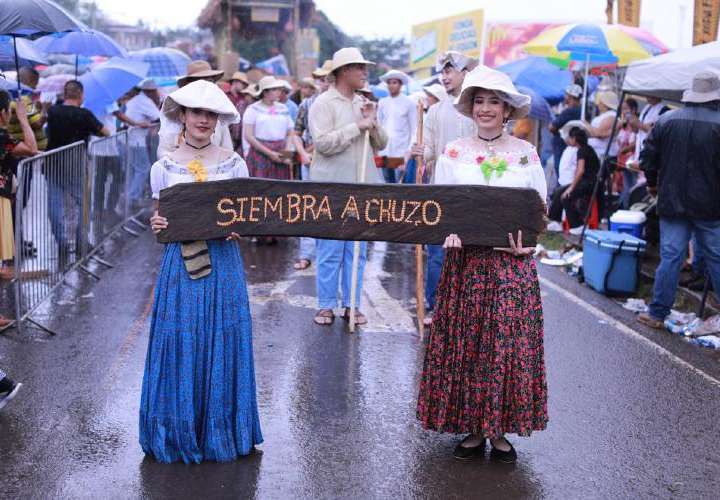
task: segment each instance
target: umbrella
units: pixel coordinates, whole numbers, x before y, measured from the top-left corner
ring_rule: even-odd
[[[587,83],[591,63],[617,63],[623,67],[633,61],[648,58],[652,56],[641,44],[630,35],[616,26],[612,25],[578,24],[569,24],[547,29],[524,46],[524,50],[529,54],[547,57],[558,58],[569,57],[570,60],[585,61],[585,86],[583,99],[587,102]],[[584,119],[586,104],[582,106],[582,119]]]
[[[127,52],[111,38],[100,31],[92,30],[78,31],[67,33],[56,33],[42,37],[35,41],[35,46],[46,53],[61,54],[71,54],[75,55],[75,74],[77,78],[78,70],[79,56],[89,56],[127,57]]]
[[[120,97],[146,77],[150,67],[148,63],[116,58],[114,58],[93,68],[90,72],[84,74],[80,79],[85,91],[84,106],[98,116],[104,116],[106,107]]]
[[[64,90],[64,86],[66,82],[75,79],[72,74],[58,74],[41,78],[36,90],[44,93],[61,94]]]
[[[531,107],[529,113],[529,117],[536,120],[546,122],[552,121],[554,115],[546,99],[545,99],[538,93],[531,88],[523,86],[518,86],[517,89],[520,93],[527,95],[531,97]]]
[[[0,70],[16,69],[16,56],[15,51],[17,47],[17,60],[18,66],[35,66],[39,64],[48,64],[44,56],[30,41],[23,39],[18,39],[15,44],[12,37],[0,35]]]
[[[565,88],[572,83],[572,76],[570,71],[560,69],[543,57],[532,56],[520,60],[511,62],[498,67],[497,70],[507,74],[516,86],[523,86],[530,89],[535,93],[541,96],[550,103],[555,104],[563,100]]]
[[[132,52],[128,55],[131,60],[148,63],[150,65],[147,77],[175,77],[185,75],[187,71],[187,65],[192,61],[186,54],[179,50],[165,47],[159,47]]]
[[[3,0],[0,12],[0,35],[12,36],[15,47],[15,68],[19,71],[19,61],[17,55],[17,38],[37,38],[52,33],[88,29],[84,24],[77,20],[55,3],[49,0]]]
[[[24,85],[20,85],[17,81],[0,77],[0,90],[6,91],[10,93],[14,93],[18,91],[18,87],[20,87],[22,93],[28,93],[32,92],[32,89],[23,84]]]

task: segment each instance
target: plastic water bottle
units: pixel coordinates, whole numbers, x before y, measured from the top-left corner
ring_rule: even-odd
[[[691,341],[698,345],[718,350],[720,350],[720,337],[711,335],[709,336],[705,336],[696,338]]]

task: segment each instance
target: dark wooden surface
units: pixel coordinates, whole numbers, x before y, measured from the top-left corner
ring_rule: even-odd
[[[315,238],[441,244],[449,233],[457,233],[465,245],[507,246],[509,232],[523,231],[523,245],[535,246],[538,234],[544,229],[544,206],[535,190],[476,186],[321,183],[244,178],[212,182],[179,184],[162,191],[160,195],[159,213],[168,219],[168,228],[158,236],[158,241],[165,242],[222,238],[234,232],[244,236],[306,236]],[[358,211],[354,213],[351,197],[355,200]],[[278,198],[282,206],[282,218],[278,209]]]

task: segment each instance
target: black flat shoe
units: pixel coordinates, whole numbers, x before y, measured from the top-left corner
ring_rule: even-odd
[[[483,437],[482,441],[477,446],[473,447],[466,447],[462,445],[472,436],[468,436],[459,443],[455,448],[453,455],[455,459],[462,460],[468,460],[479,457],[481,457],[485,454],[486,441]]]
[[[514,448],[510,442],[506,440],[506,441],[510,447],[510,451],[503,451],[498,449],[491,445],[491,449],[490,458],[499,462],[507,464],[514,464],[517,460],[517,454]]]

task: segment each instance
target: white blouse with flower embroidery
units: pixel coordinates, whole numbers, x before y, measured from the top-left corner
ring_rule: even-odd
[[[533,145],[523,140],[504,134],[499,140],[493,142],[492,148],[488,147],[488,143],[473,137],[458,139],[448,144],[436,165],[435,184],[459,184],[466,185],[473,184],[497,187],[531,188],[536,190],[545,203],[547,196],[547,186],[544,172],[538,155]]]
[[[150,180],[152,195],[153,199],[159,199],[159,195],[161,190],[177,184],[184,183],[195,182],[195,176],[189,171],[187,167],[170,159],[168,156],[156,162],[151,168]],[[220,162],[216,165],[206,167],[208,174],[207,180],[209,181],[230,179],[249,176],[248,169],[244,161],[237,153],[233,153],[228,159]]]

